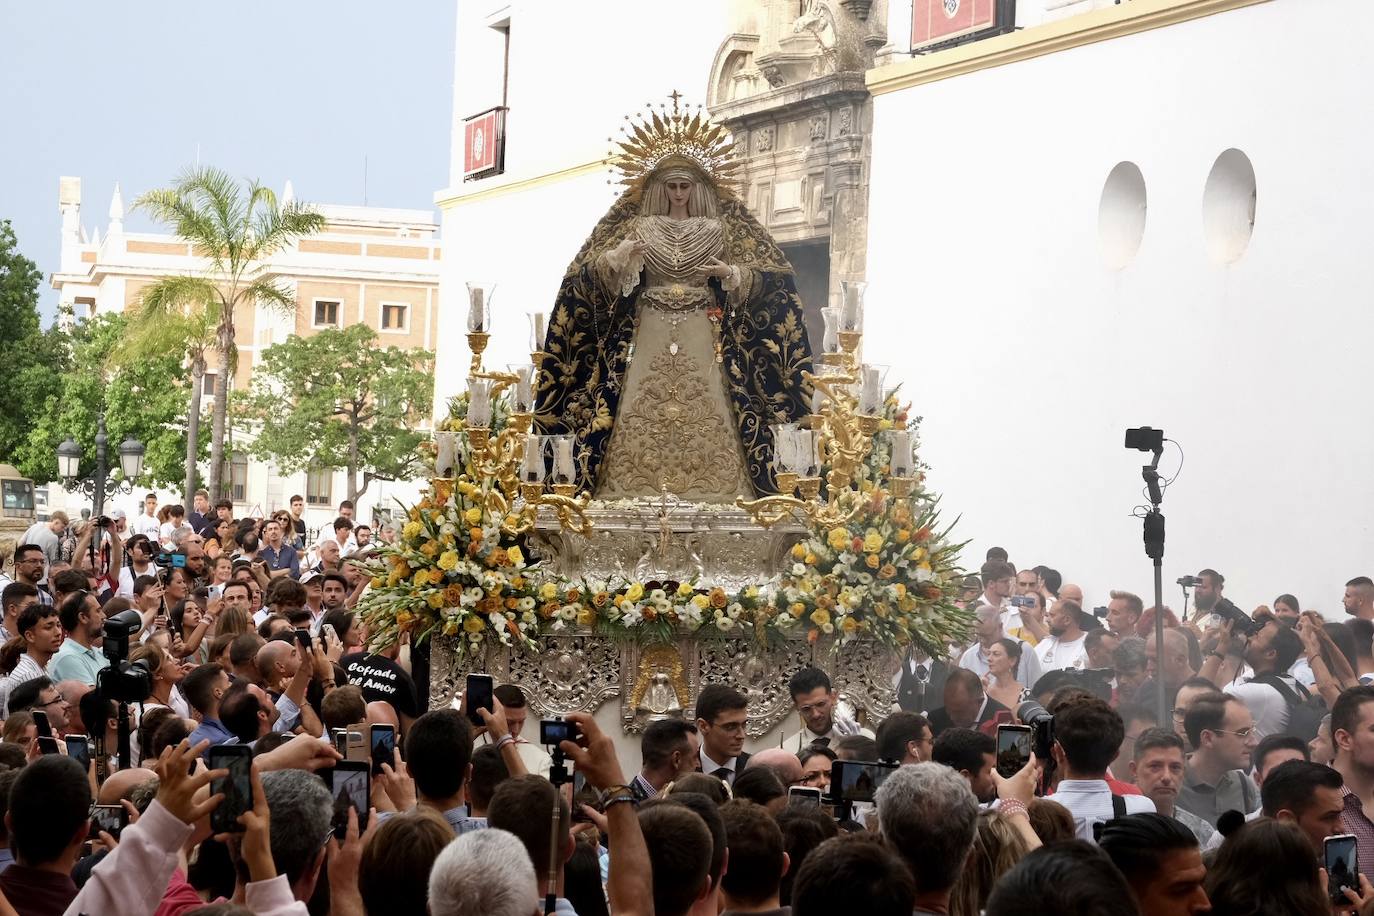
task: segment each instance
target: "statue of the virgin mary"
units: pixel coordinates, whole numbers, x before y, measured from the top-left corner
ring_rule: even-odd
[[[574,435],[579,485],[601,500],[658,495],[663,487],[680,498],[717,504],[774,492],[771,425],[797,421],[810,411],[802,373],[811,369],[811,354],[791,266],[776,244],[733,194],[728,179],[735,166],[726,132],[701,116],[679,112],[675,99],[672,111],[632,126],[616,160],[628,188],[602,218],[566,272],[551,317],[538,374],[536,421],[541,433]]]

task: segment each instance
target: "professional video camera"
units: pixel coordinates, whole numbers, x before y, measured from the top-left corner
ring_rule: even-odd
[[[1232,633],[1250,639],[1263,628],[1263,624],[1255,620],[1241,610],[1225,597],[1219,599],[1210,611],[1225,620],[1232,621]]]
[[[99,690],[104,699],[124,703],[136,703],[144,701],[150,693],[153,674],[146,661],[128,662],[130,638],[142,629],[143,622],[138,610],[130,609],[106,619],[103,630],[104,642],[103,651],[110,664],[99,673]]]

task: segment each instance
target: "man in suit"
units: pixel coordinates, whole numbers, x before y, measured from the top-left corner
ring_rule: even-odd
[[[942,697],[945,682],[951,667],[944,659],[933,658],[914,648],[903,661],[901,669],[894,677],[893,683],[897,693],[897,709],[923,714],[931,708],[935,699]]]
[[[743,771],[750,755],[742,752],[747,718],[747,697],[727,685],[713,684],[700,689],[695,708],[697,728],[701,739],[700,759],[702,772],[722,779],[732,785],[737,774]]]
[[[980,678],[974,672],[961,668],[955,668],[949,672],[944,689],[944,706],[931,712],[929,722],[933,732],[937,738],[946,728],[955,727],[980,729],[986,724],[995,723],[998,712],[1010,712],[1007,707],[985,695]]]

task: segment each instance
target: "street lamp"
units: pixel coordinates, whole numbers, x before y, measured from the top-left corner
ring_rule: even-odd
[[[141,476],[146,446],[132,437],[126,439],[118,448],[123,479],[117,483],[108,478],[107,434],[103,412],[98,418],[98,429],[96,437],[96,466],[93,478],[79,479],[79,469],[83,454],[79,445],[69,437],[57,447],[58,472],[68,490],[80,491],[92,499],[94,517],[99,518],[103,513],[104,501],[118,493],[132,493],[134,480]]]

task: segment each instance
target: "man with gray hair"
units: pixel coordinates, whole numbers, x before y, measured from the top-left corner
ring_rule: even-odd
[[[887,778],[876,794],[877,812],[881,833],[904,860],[915,882],[917,891],[913,916],[949,913],[949,897],[972,847],[977,827],[978,803],[966,779],[957,771],[941,764],[925,762],[900,767]]]
[[[331,832],[332,798],[330,791],[319,777],[304,770],[289,769],[264,773],[261,777],[263,791],[270,811],[270,843],[272,858],[279,872],[285,875],[295,898],[303,903],[311,899],[326,852],[326,842]],[[246,883],[247,877],[241,870],[240,880]]]
[[[538,890],[533,866],[521,840],[504,830],[492,828],[464,834],[444,848],[435,861],[430,873],[428,894],[430,916],[535,916],[542,911],[538,905]]]

